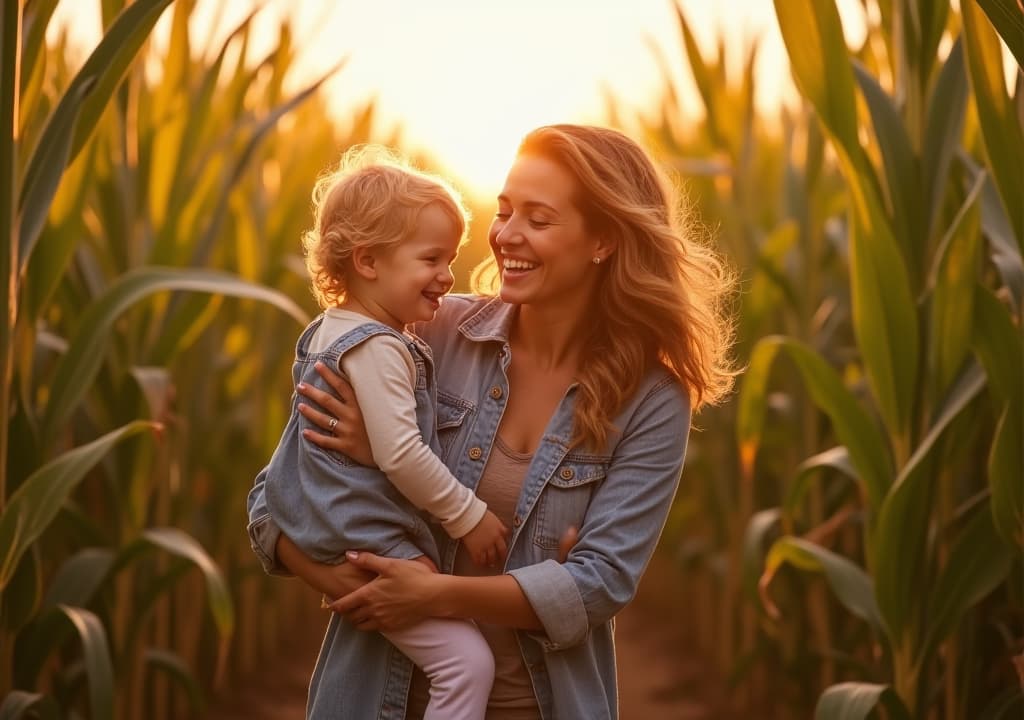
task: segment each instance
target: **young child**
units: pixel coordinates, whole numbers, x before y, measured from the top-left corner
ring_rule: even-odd
[[[297,410],[299,396],[293,396],[291,415],[265,474],[268,511],[287,536],[312,559],[328,563],[343,563],[346,550],[365,550],[395,558],[420,558],[435,570],[439,559],[435,541],[417,507],[433,515],[452,538],[461,538],[477,565],[505,557],[508,530],[469,489],[459,483],[438,457],[433,372],[430,350],[404,328],[413,322],[431,319],[454,282],[450,267],[465,237],[466,213],[454,191],[440,179],[414,169],[382,147],[360,146],[346,153],[338,170],[319,181],[314,192],[316,227],[305,235],[303,244],[315,294],[324,311],[298,338],[292,380],[326,387],[313,367],[319,361],[347,375],[362,410],[377,470],[301,439],[309,423]],[[493,659],[488,646],[472,621],[431,619],[404,630],[383,634],[426,673],[432,688],[425,718],[483,719],[493,679]]]

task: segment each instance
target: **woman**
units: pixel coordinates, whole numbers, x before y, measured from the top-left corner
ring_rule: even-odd
[[[310,563],[267,520],[258,484],[250,499],[250,534],[272,572],[283,565],[337,600],[310,689],[310,717],[404,718],[412,665],[372,630],[398,628],[431,616],[475,619],[495,653],[496,675],[488,718],[617,718],[613,617],[631,600],[665,522],[682,467],[691,410],[724,397],[733,380],[727,357],[731,329],[722,312],[728,280],[713,254],[692,239],[679,220],[670,187],[641,148],[616,130],[561,124],[540,128],[525,137],[501,193],[488,237],[501,286],[497,296],[448,297],[433,321],[414,328],[432,349],[437,376],[439,433],[445,462],[513,531],[504,568],[481,575],[455,543],[439,535],[443,574],[434,574],[419,564],[360,553],[336,569]],[[308,435],[309,440],[359,459],[367,456],[351,394],[338,379],[325,372],[341,399],[308,388],[299,390],[326,412],[304,407],[307,418],[335,435]],[[414,687],[408,718],[425,703]],[[569,549],[564,534],[578,527]],[[486,286],[486,273],[477,273],[477,287]]]

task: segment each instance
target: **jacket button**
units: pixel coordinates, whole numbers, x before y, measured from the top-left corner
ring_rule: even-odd
[[[574,478],[575,473],[573,469],[569,467],[563,467],[560,472],[560,477],[564,480],[570,480]]]
[[[468,455],[470,459],[474,460],[478,460],[482,457],[483,453],[481,447],[473,447],[468,451]]]
[[[501,398],[503,394],[502,389],[498,386],[493,386],[490,390],[490,394],[491,398],[497,400]]]

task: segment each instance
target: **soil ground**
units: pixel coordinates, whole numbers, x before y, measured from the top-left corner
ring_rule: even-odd
[[[734,716],[726,710],[727,697],[722,686],[709,671],[711,664],[694,652],[686,640],[684,591],[676,573],[665,560],[655,557],[642,582],[636,599],[617,617],[616,636],[620,693],[620,715],[622,720],[726,720]],[[307,684],[319,645],[322,618],[319,613],[310,613],[310,627],[297,629],[294,641],[268,671],[249,678],[240,685],[211,703],[204,720],[303,720]]]

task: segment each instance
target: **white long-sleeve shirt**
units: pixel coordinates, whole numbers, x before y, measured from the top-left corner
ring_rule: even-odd
[[[390,335],[376,335],[352,348],[342,356],[339,368],[351,384],[362,413],[375,463],[397,489],[412,503],[438,519],[450,538],[460,538],[476,526],[488,507],[455,478],[440,459],[423,440],[416,419],[415,393],[416,369],[411,353],[400,340]],[[338,308],[329,308],[309,348],[311,352],[322,352],[338,337],[372,320],[358,313]]]

